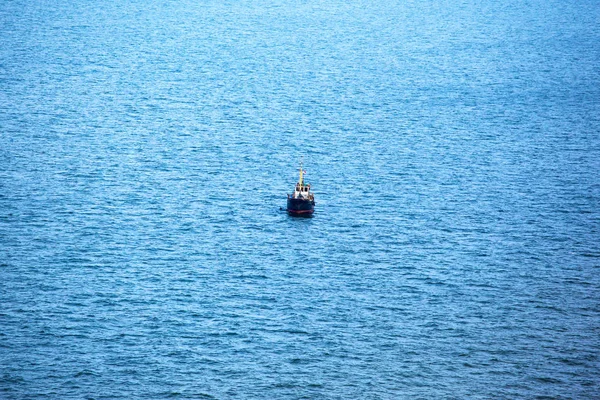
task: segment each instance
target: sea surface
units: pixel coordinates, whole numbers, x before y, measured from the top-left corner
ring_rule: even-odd
[[[3,0],[0,7],[0,399],[600,399],[600,2],[596,0],[384,0],[317,0],[45,1]],[[281,211],[295,183],[301,159],[317,201],[314,218],[296,219]]]

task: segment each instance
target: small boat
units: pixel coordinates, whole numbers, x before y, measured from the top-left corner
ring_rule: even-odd
[[[313,215],[315,203],[313,194],[310,190],[310,184],[305,184],[304,177],[305,172],[302,168],[302,164],[300,164],[299,180],[295,187],[293,194],[287,196],[287,211],[289,215],[296,216],[303,216],[307,217]]]

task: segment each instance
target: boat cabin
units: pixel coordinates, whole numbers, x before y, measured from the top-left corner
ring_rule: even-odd
[[[288,198],[298,199],[302,199],[314,201],[314,196],[312,192],[310,192],[310,184],[304,184],[304,171],[300,165],[299,181],[296,184],[294,192],[291,196],[288,194]]]
[[[292,196],[294,198],[302,198],[310,200],[314,199],[313,198],[313,194],[310,190],[310,184],[303,184],[297,183],[294,192]]]

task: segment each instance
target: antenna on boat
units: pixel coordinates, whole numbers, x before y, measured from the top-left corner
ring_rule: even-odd
[[[303,183],[303,168],[302,170],[303,162],[303,156],[300,161],[300,165],[299,180],[300,187],[302,187]]]

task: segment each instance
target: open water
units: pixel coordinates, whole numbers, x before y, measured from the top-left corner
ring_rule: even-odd
[[[600,398],[600,3],[596,0],[469,0],[447,1],[413,0],[65,1],[3,0],[0,9],[0,399],[157,399],[164,398],[269,399]],[[279,210],[294,185],[301,156],[316,196],[317,210],[313,219],[294,219]]]

